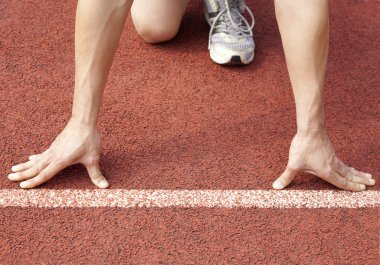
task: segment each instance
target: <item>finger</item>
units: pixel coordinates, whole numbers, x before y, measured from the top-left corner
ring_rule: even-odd
[[[375,185],[375,180],[372,179],[367,176],[366,173],[360,172],[351,167],[349,167],[344,163],[340,160],[338,159],[334,165],[334,167],[338,174],[343,177],[347,179],[348,181],[366,185],[371,186]]]
[[[33,161],[35,162],[33,166],[23,171],[9,174],[8,177],[10,180],[15,181],[21,181],[32,178],[38,175],[48,164],[46,160],[44,159],[43,159],[39,161]]]
[[[98,187],[104,189],[109,187],[109,184],[101,172],[99,164],[99,162],[97,162],[90,165],[85,165],[88,173],[90,177],[92,182]]]
[[[29,156],[29,160],[40,160],[44,157],[45,157],[49,154],[50,150],[51,149],[48,149],[43,152],[39,154],[36,154]]]
[[[372,179],[372,175],[371,174],[356,170],[355,168],[351,167],[349,167],[349,171],[354,175],[361,177],[363,177],[367,178]]]
[[[46,182],[52,178],[58,173],[66,167],[63,163],[52,162],[36,176],[20,183],[20,187],[26,189],[28,189],[36,187]]]
[[[289,185],[293,179],[294,179],[298,172],[297,170],[292,170],[287,167],[280,177],[272,184],[272,187],[275,189],[282,189]]]
[[[29,160],[37,160],[40,155],[41,154],[37,154],[29,156]]]
[[[336,172],[333,173],[333,174],[327,177],[323,176],[320,176],[321,178],[335,186],[345,190],[352,191],[362,191],[366,189],[366,186],[363,184],[361,184],[349,181],[348,179],[341,176]]]
[[[373,179],[368,179],[370,178],[354,175],[353,175],[349,172],[345,177],[347,180],[353,182],[366,185],[367,186],[371,186],[375,185],[375,180]]]
[[[375,180],[372,180],[374,179],[368,177],[366,173],[362,172],[360,172],[354,169],[349,167],[340,160],[338,160],[336,164],[337,173],[348,180],[348,181],[366,185],[368,186],[372,186],[375,184]]]
[[[13,166],[11,169],[13,172],[18,172],[26,170],[33,166],[36,162],[37,161],[32,161],[30,160],[24,163],[18,164]]]

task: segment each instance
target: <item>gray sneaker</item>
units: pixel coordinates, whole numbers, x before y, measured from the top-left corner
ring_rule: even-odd
[[[207,21],[210,26],[209,43],[210,56],[213,61],[219,64],[248,64],[253,61],[254,55],[255,43],[254,43],[252,30],[255,22],[253,13],[246,5],[244,0],[204,0],[205,6],[204,14]],[[244,10],[247,10],[250,16],[251,16],[252,24],[250,25],[243,15]]]

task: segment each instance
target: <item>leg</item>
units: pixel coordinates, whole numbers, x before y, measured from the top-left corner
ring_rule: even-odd
[[[177,33],[183,16],[188,2],[190,0],[135,0],[132,6],[131,11],[132,20],[137,32],[146,42],[153,43],[158,43],[172,39]]]
[[[327,135],[324,122],[323,84],[325,75],[328,52],[329,31],[328,18],[328,0],[275,0],[276,14],[282,39],[288,69],[296,105],[297,133],[293,139],[290,149],[288,165],[284,172],[272,186],[277,189],[282,189],[290,183],[297,173],[303,171],[311,173],[340,188],[355,191],[365,190],[366,186],[376,184],[370,174],[358,171],[345,165],[336,155]]]

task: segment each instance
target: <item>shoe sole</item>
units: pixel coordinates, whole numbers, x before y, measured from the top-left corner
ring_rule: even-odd
[[[216,54],[210,52],[210,57],[212,61],[218,64],[223,65],[246,65],[250,64],[253,60],[254,56],[254,52],[253,52],[251,57],[246,61],[242,60],[241,56],[239,55],[233,55],[230,57],[226,58],[222,58]]]

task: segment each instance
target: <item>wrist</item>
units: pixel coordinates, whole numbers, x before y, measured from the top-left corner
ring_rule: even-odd
[[[319,135],[324,134],[326,130],[325,126],[325,122],[324,107],[322,101],[319,101],[314,104],[312,104],[306,107],[302,108],[302,111],[297,110],[297,134],[306,136]]]
[[[297,126],[297,135],[301,136],[302,137],[310,137],[323,136],[327,134],[326,129],[323,122],[315,122],[317,123],[312,123],[304,124],[300,126]]]
[[[79,125],[83,125],[93,127],[97,127],[97,117],[85,116],[87,115],[79,114],[80,115],[76,114],[73,113],[69,121],[71,123]]]

